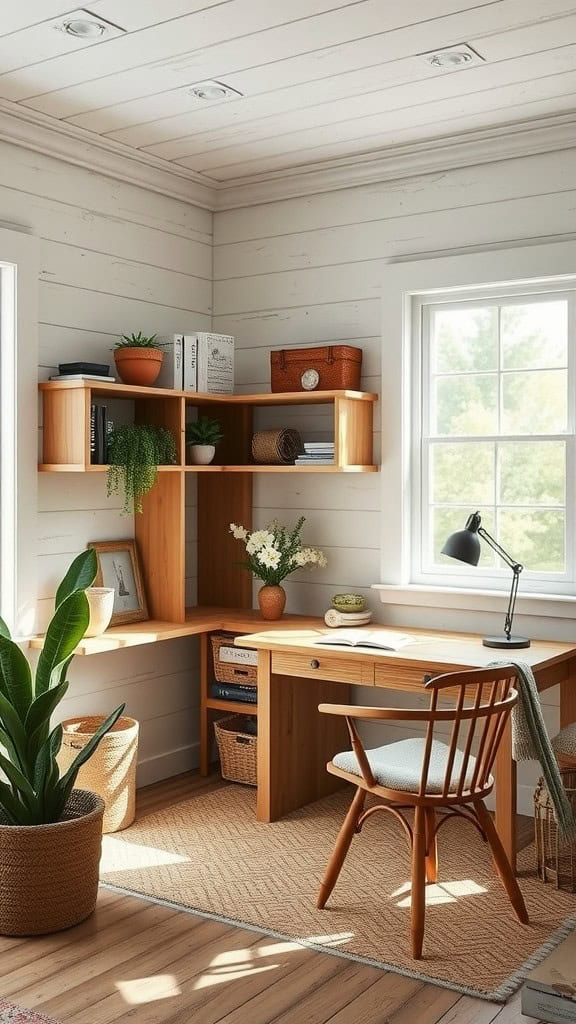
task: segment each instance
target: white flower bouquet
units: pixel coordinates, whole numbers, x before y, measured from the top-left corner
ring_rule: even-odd
[[[250,533],[243,526],[231,523],[230,530],[235,539],[242,541],[245,545],[247,560],[243,565],[268,586],[277,586],[291,573],[306,566],[323,568],[328,564],[325,555],[317,549],[302,546],[300,533],[306,517],[300,517],[292,531],[274,521],[267,528]]]

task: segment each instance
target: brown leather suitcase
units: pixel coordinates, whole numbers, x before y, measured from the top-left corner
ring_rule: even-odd
[[[293,348],[271,351],[271,389],[272,393],[319,390],[360,390],[362,349],[347,345],[331,345],[305,348]]]

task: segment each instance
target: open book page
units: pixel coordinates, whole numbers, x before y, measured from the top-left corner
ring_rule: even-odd
[[[376,629],[368,630],[363,627],[346,629],[335,629],[314,641],[314,643],[330,645],[334,644],[355,647],[367,647],[395,651],[415,642],[415,637],[385,629]]]

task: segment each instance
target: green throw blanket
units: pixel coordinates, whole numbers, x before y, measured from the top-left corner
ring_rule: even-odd
[[[554,809],[559,830],[566,839],[576,837],[576,820],[569,800],[563,785],[559,769],[543,718],[538,688],[531,667],[523,662],[510,659],[505,662],[493,662],[494,667],[512,663],[517,668],[519,700],[512,713],[512,752],[514,761],[535,760],[539,762]]]

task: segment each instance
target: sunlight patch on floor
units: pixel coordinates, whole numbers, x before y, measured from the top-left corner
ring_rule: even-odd
[[[194,990],[200,990],[249,977],[271,971],[276,969],[281,965],[277,963],[264,965],[258,967],[252,964],[247,963],[234,966],[232,965],[225,968],[211,968],[201,975],[194,985]]]
[[[156,975],[148,977],[116,982],[116,986],[121,996],[127,1004],[133,1006],[146,1004],[179,996],[182,992],[174,975]]]
[[[129,841],[125,839],[121,840],[111,836],[104,836],[101,866],[101,874],[104,875],[108,872],[117,872],[123,870],[136,870],[166,865],[190,863],[190,858],[179,854],[150,846]]]
[[[470,879],[464,879],[427,885],[425,890],[426,896],[426,905],[431,906],[454,903],[460,898],[485,894],[488,890]],[[391,898],[397,900],[396,905],[402,909],[409,908],[411,903],[411,882],[406,882],[391,894]]]
[[[337,946],[350,941],[355,938],[355,933],[351,932],[343,932],[324,935],[314,935],[306,937],[308,942],[329,946]]]

